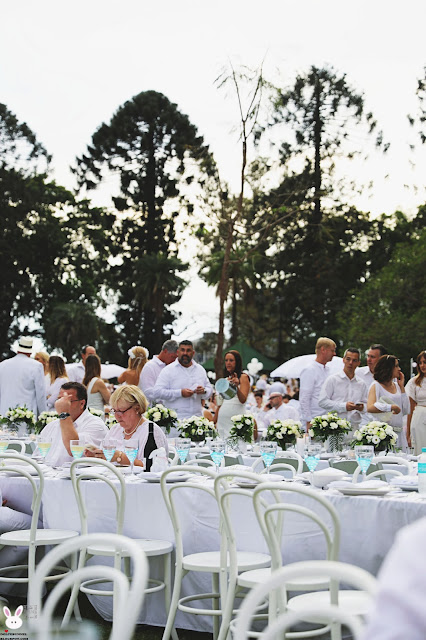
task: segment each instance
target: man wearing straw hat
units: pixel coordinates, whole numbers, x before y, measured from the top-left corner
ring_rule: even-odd
[[[39,362],[30,358],[33,346],[33,339],[29,337],[21,337],[18,344],[16,355],[0,363],[0,414],[3,415],[11,408],[24,405],[36,415],[46,410],[46,397],[43,365]]]

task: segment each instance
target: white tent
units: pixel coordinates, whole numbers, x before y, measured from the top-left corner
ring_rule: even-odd
[[[276,369],[270,373],[270,377],[274,378],[275,377],[299,378],[302,371],[315,360],[317,354],[308,354],[295,357],[285,362]],[[327,363],[326,367],[330,370],[331,373],[337,373],[343,369],[343,358],[336,356],[334,356],[331,362]]]

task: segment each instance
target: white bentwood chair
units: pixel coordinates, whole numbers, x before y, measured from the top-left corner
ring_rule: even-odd
[[[14,530],[0,535],[0,547],[9,546],[28,547],[28,564],[5,567],[0,568],[0,582],[11,583],[31,583],[34,574],[36,563],[37,548],[58,545],[65,541],[80,536],[78,531],[69,530],[38,528],[41,503],[44,486],[44,476],[40,467],[32,458],[15,453],[5,453],[0,454],[0,458],[3,462],[0,466],[0,473],[12,472],[19,475],[28,480],[31,485],[33,495],[31,507],[33,512],[30,529]],[[59,580],[70,572],[70,568],[65,566],[57,566],[54,574],[45,577],[45,581],[52,581]],[[8,575],[26,571],[26,576],[17,577]],[[30,469],[35,470],[35,475],[31,475]]]
[[[161,477],[161,487],[165,503],[175,532],[176,554],[175,579],[172,600],[166,627],[163,636],[163,640],[169,640],[170,634],[174,624],[176,614],[178,610],[195,615],[205,615],[213,617],[213,636],[214,640],[218,637],[219,629],[219,617],[223,615],[222,609],[227,597],[227,592],[233,587],[228,585],[229,557],[227,541],[224,531],[215,492],[212,485],[217,474],[209,468],[205,468],[198,465],[189,465],[184,467],[186,472],[204,476],[201,480],[198,476],[181,483],[167,481],[174,475],[183,473],[181,468],[174,468],[164,471]],[[203,551],[186,555],[184,551],[184,523],[179,507],[182,503],[185,493],[189,491],[199,491],[201,501],[208,502],[216,513],[219,524],[220,543],[220,549]],[[212,592],[180,597],[183,578],[190,572],[210,573],[212,577]],[[246,571],[252,569],[270,566],[270,555],[256,552],[236,552],[236,561],[237,571]],[[212,608],[208,609],[195,606],[191,606],[191,602],[205,599],[212,600]]]
[[[377,588],[377,581],[372,575],[359,567],[334,561],[311,561],[294,563],[273,572],[268,580],[255,586],[245,599],[238,613],[234,629],[234,640],[245,640],[255,634],[263,640],[275,640],[279,638],[302,637],[296,632],[290,632],[283,635],[284,631],[301,621],[318,621],[331,627],[331,639],[341,637],[341,624],[345,625],[351,632],[353,640],[361,640],[364,636],[364,626],[362,618],[348,610],[343,603],[338,601],[338,593],[345,593],[338,590],[338,583],[342,582],[361,591],[350,591],[360,594],[360,599],[365,603],[364,615],[372,607]],[[322,579],[327,575],[331,585],[328,601],[306,603],[295,611],[280,612],[261,633],[251,631],[252,624],[256,617],[255,613],[260,603],[267,597],[271,597],[274,592],[279,592],[290,583],[301,582],[312,577]]]
[[[106,460],[90,457],[91,469],[86,469],[87,460],[82,459],[71,462],[71,478],[81,520],[81,531],[83,535],[88,534],[88,508],[80,485],[84,480],[93,479],[101,480],[107,484],[113,492],[116,508],[116,534],[122,535],[126,502],[126,488],[124,476],[119,469]],[[145,595],[164,590],[165,607],[167,612],[170,606],[171,594],[171,556],[173,549],[173,544],[167,540],[151,539],[137,539],[135,541],[148,558],[153,557],[163,557],[163,580],[150,578],[145,591]],[[92,556],[105,556],[114,557],[117,563],[117,555],[114,547],[106,544],[93,544],[82,550],[79,561],[80,569]],[[97,596],[113,595],[111,591],[95,588],[95,583],[102,583],[104,580],[93,580],[82,582],[79,588],[84,593]],[[78,595],[78,589],[74,589],[66,614],[66,619],[70,615],[72,607]],[[126,573],[130,578],[130,557],[123,553],[122,557]],[[173,638],[177,640],[176,630],[172,629]],[[100,466],[99,473],[94,470],[93,466]],[[113,478],[106,476],[105,472],[111,474]]]
[[[38,633],[38,638],[49,640],[52,627],[52,621],[58,602],[65,593],[92,579],[113,583],[112,593],[114,597],[114,618],[110,640],[129,640],[132,636],[145,595],[148,578],[148,563],[145,555],[138,542],[124,536],[110,533],[96,533],[83,535],[59,545],[49,552],[38,565],[30,585],[30,600],[35,606],[36,618],[31,620],[31,630]],[[56,564],[70,555],[79,552],[84,553],[85,549],[105,547],[112,550],[118,561],[115,567],[96,565],[81,567],[61,580],[49,594],[44,605],[42,605],[43,587],[44,581]],[[132,560],[132,580],[118,568],[122,555]],[[64,617],[62,625],[66,631],[67,621]]]

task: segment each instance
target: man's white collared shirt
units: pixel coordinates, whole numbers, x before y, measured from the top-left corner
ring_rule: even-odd
[[[362,413],[366,413],[367,398],[368,392],[366,384],[355,376],[351,380],[342,369],[342,371],[328,377],[321,388],[319,400],[319,405],[323,410],[337,412],[339,417],[349,420],[351,424],[358,425],[361,420],[361,414],[358,410],[348,412],[346,409],[346,402],[363,403],[363,408]]]
[[[163,368],[158,377],[153,393],[156,399],[160,399],[165,406],[175,410],[179,419],[184,419],[195,415],[202,416],[202,407],[201,400],[209,398],[213,391],[205,370],[202,366],[192,360],[192,364],[188,367],[183,367],[177,358],[173,363]],[[181,393],[182,389],[186,388],[195,390],[197,386],[202,386],[206,391],[202,394],[194,394],[189,397],[183,397]]]
[[[299,420],[299,415],[295,408],[290,406],[291,405],[283,403],[277,408],[273,408],[268,411],[264,413],[263,425],[266,429],[273,421],[278,420],[284,420],[291,419],[297,421]]]
[[[74,426],[78,434],[80,442],[84,444],[93,444],[100,447],[102,441],[107,434],[108,430],[103,420],[100,418],[91,414],[86,408],[81,415],[74,421]],[[46,457],[46,463],[52,466],[60,466],[65,462],[73,461],[73,457],[68,454],[62,439],[62,433],[59,418],[46,425],[42,434],[51,439],[51,447]]]
[[[155,354],[152,359],[146,363],[141,372],[138,386],[143,391],[149,402],[153,405],[157,402],[154,393],[154,388],[161,371],[165,368],[166,364],[159,359]]]
[[[300,392],[299,396],[300,406],[300,412],[302,419],[302,423],[303,427],[315,417],[323,414],[323,410],[318,403],[320,392],[323,384],[330,374],[329,369],[324,365],[315,361],[302,371],[300,378]]]

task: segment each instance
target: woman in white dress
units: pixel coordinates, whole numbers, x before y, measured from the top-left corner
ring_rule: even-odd
[[[422,351],[416,358],[418,374],[408,382],[406,386],[406,392],[409,397],[410,407],[410,413],[407,420],[407,437],[408,445],[414,447],[414,454],[417,455],[422,452],[422,447],[426,447],[426,351]]]
[[[83,384],[87,389],[87,408],[93,408],[98,409],[104,412],[104,405],[109,403],[110,397],[110,393],[100,376],[101,374],[101,365],[99,357],[95,354],[90,354],[85,361],[85,375],[83,379]]]
[[[370,386],[367,405],[367,412],[377,414],[377,420],[382,421],[392,426],[398,434],[397,446],[405,452],[408,448],[407,440],[403,428],[403,416],[409,414],[409,404],[404,385],[404,375],[400,368],[398,359],[392,355],[383,355],[378,359],[374,372],[374,381]]]
[[[225,354],[224,367],[224,375],[237,390],[236,395],[232,398],[228,399],[224,399],[215,416],[217,416],[217,429],[221,438],[227,439],[232,426],[231,416],[240,414],[244,414],[245,406],[250,389],[250,380],[248,375],[242,372],[242,361],[240,353],[235,350],[230,350]]]
[[[46,390],[46,405],[48,411],[53,411],[55,403],[58,397],[59,391],[63,384],[69,380],[66,372],[64,360],[59,356],[50,356],[48,368],[49,376],[49,385]]]

